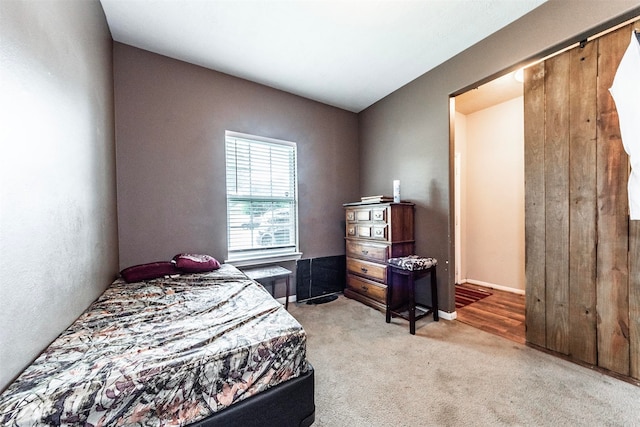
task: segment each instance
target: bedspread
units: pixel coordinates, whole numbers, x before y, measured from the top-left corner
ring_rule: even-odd
[[[261,286],[230,265],[223,265],[219,270],[129,284],[118,279],[14,381],[0,397],[0,425],[138,425],[142,426],[183,425],[200,420],[234,403],[306,372],[306,335],[299,323]]]

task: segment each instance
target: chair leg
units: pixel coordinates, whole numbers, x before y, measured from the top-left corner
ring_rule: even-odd
[[[436,272],[435,266],[431,268],[430,276],[431,280],[431,290],[433,317],[434,321],[439,321],[439,317],[438,310],[439,310],[438,299],[437,283]]]
[[[285,310],[289,311],[288,310],[289,294],[289,290],[290,280],[289,275],[287,275],[286,278],[286,285],[285,306]]]
[[[387,282],[386,305],[386,323],[390,323],[391,319],[391,303],[392,299],[393,281],[393,273],[389,266],[387,273]]]
[[[415,335],[415,325],[416,321],[415,316],[415,286],[413,274],[412,272],[409,276],[409,316],[410,330],[410,334]]]

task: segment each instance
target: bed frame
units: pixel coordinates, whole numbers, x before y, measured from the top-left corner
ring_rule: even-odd
[[[289,380],[270,389],[257,394],[243,401],[238,402],[223,410],[212,415],[204,420],[191,424],[191,427],[296,427],[309,427],[315,420],[314,389],[314,371],[310,364],[310,368],[307,373],[299,377]]]

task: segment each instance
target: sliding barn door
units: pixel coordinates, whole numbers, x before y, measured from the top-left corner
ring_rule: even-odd
[[[639,22],[629,25],[528,68],[525,72],[524,100],[525,115],[526,327],[527,342],[568,356],[573,359],[640,380],[640,221],[629,221],[627,182],[630,170],[629,159],[622,146],[616,108],[609,91],[618,65],[630,41],[633,28],[640,28]]]

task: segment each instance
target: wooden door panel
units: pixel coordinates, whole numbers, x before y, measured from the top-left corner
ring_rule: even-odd
[[[566,53],[553,57],[545,62],[545,147],[544,152],[545,208],[546,300],[546,348],[565,354],[569,353],[569,199],[569,106],[570,56]]]
[[[524,123],[525,145],[524,153],[525,163],[524,167],[525,177],[525,244],[526,312],[525,316],[527,341],[542,347],[546,347],[546,330],[545,321],[546,317],[545,296],[545,216],[544,165],[544,120],[544,100],[545,96],[544,75],[545,70],[544,63],[540,63],[525,69],[524,96]]]
[[[631,221],[629,237],[629,267],[630,271],[629,294],[629,317],[630,321],[629,328],[630,358],[630,376],[640,380],[640,221]]]
[[[596,100],[597,68],[597,41],[592,41],[582,47],[570,50],[570,109],[569,113],[570,131],[569,186],[569,291],[569,353],[573,358],[593,365],[597,364],[596,285],[596,156],[597,119]]]
[[[629,173],[628,159],[621,140],[617,113],[613,99],[609,92],[619,62],[630,41],[631,27],[624,28],[606,35],[598,39],[599,47],[597,98],[598,120],[597,169],[598,218],[597,223],[598,242],[597,259],[598,275],[597,279],[598,347],[598,366],[626,375],[629,373],[629,326],[628,287],[629,283],[628,266],[628,203],[626,186]]]

